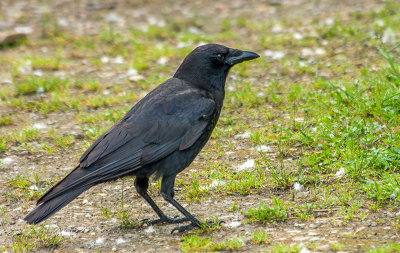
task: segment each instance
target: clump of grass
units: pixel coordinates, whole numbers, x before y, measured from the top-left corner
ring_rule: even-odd
[[[196,235],[191,235],[183,237],[183,241],[181,244],[181,250],[184,252],[192,252],[205,251],[209,252],[218,251],[227,251],[234,250],[240,248],[243,244],[243,243],[242,239],[238,238],[229,239],[223,240],[225,241],[216,242],[211,239],[207,237],[200,237]]]
[[[367,252],[370,253],[384,253],[399,252],[400,250],[400,243],[391,243],[393,244],[388,244],[381,247],[376,248],[368,250]]]
[[[32,68],[36,69],[53,70],[57,70],[63,67],[61,64],[61,58],[59,57],[46,57],[40,56],[42,57],[30,57],[29,60],[31,61],[32,67]]]
[[[280,244],[276,244],[272,246],[271,252],[278,253],[296,253],[301,251],[301,249],[305,246],[301,245],[290,245]]]
[[[14,83],[15,91],[17,95],[22,95],[29,94],[37,92],[44,92],[51,91],[67,87],[69,83],[68,79],[63,79],[56,77],[41,77],[31,76],[26,79],[21,81],[15,81]]]
[[[32,226],[30,227],[25,227],[17,234],[13,236],[12,240],[11,247],[14,252],[28,252],[42,248],[43,249],[53,249],[58,246],[59,246],[62,240],[61,236],[51,231],[43,225],[39,227]]]
[[[125,210],[122,210],[114,214],[121,223],[120,226],[122,228],[131,228],[138,227],[140,223],[137,219],[132,219],[130,214],[129,211]],[[104,215],[104,212],[103,213]]]
[[[250,221],[256,221],[265,223],[274,222],[284,221],[288,219],[289,214],[288,213],[288,207],[278,198],[274,198],[273,201],[274,205],[273,207],[269,207],[263,203],[260,203],[258,207],[256,208],[249,209],[245,215]]]
[[[257,231],[254,231],[253,234],[252,239],[253,243],[257,244],[261,244],[262,243],[267,242],[267,232],[266,234],[265,230],[261,229]]]
[[[1,115],[0,118],[0,126],[2,126],[11,125],[13,121],[13,117],[10,113],[9,115]]]
[[[192,201],[199,202],[202,198],[206,197],[210,193],[210,189],[201,184],[196,174],[196,172],[192,172],[190,177],[191,179],[191,184],[183,186],[185,187],[184,191],[184,195],[187,200]]]
[[[13,200],[20,201],[22,197],[28,200],[33,200],[39,198],[52,184],[51,182],[47,182],[43,183],[40,182],[43,176],[43,172],[34,172],[33,177],[24,176],[20,174],[8,181],[7,186],[13,190],[8,192],[6,197],[7,201]]]

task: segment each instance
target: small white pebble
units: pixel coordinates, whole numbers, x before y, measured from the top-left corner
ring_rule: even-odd
[[[128,71],[127,75],[129,80],[132,81],[136,81],[145,79],[144,78],[144,76],[140,75],[136,69],[132,68],[131,67]]]
[[[121,237],[117,239],[116,242],[117,244],[121,244],[126,242],[126,240]]]
[[[241,224],[241,222],[239,221],[235,221],[231,222],[227,224],[226,223],[226,227],[235,228],[239,227]]]
[[[281,59],[285,56],[284,52],[280,51],[269,50],[265,50],[264,53],[265,56],[271,58],[272,60],[276,60]]]
[[[274,33],[281,33],[283,30],[281,26],[279,25],[274,25],[276,26],[272,27],[271,32]]]
[[[248,131],[244,132],[246,133],[235,135],[235,137],[233,138],[238,139],[240,138],[245,139],[250,138],[250,132]]]
[[[13,162],[15,160],[11,159],[13,158],[7,157],[1,160],[2,165],[3,164],[9,164]]]
[[[196,27],[192,26],[188,28],[188,32],[194,34],[199,34],[200,32],[200,30]]]
[[[177,45],[177,48],[183,48],[188,46],[192,44],[188,42],[185,42],[179,41]]]
[[[379,19],[380,20],[376,20],[375,23],[377,25],[381,27],[385,25],[385,22],[383,20]]]
[[[33,32],[33,28],[29,26],[19,26],[14,28],[15,32],[19,33],[30,34]]]
[[[250,159],[248,160],[244,163],[240,165],[234,167],[237,168],[238,171],[241,171],[252,168],[252,166],[253,168],[255,164],[255,160],[254,159]]]
[[[294,190],[299,191],[303,190],[304,186],[297,182],[296,183],[295,182],[293,186]]]
[[[382,42],[385,43],[392,43],[396,42],[396,35],[392,29],[390,28],[386,28],[384,32],[382,38]]]
[[[65,231],[64,230],[60,232],[61,236],[67,236],[67,237],[71,236],[72,233],[71,232]]]
[[[122,56],[117,56],[117,57],[113,59],[112,63],[117,64],[123,64],[124,62],[124,60]]]
[[[62,17],[58,17],[57,22],[59,26],[63,27],[67,27],[69,24],[68,20]]]
[[[105,239],[100,237],[96,239],[95,244],[100,245],[104,243]]]
[[[326,18],[324,22],[326,25],[331,26],[334,24],[334,20],[331,18]]]
[[[109,13],[105,18],[105,21],[109,23],[116,23],[121,21],[122,19],[117,13],[113,12]]]
[[[153,226],[151,226],[147,228],[144,230],[146,233],[154,233],[155,232],[155,228],[154,230]]]
[[[299,252],[300,253],[311,253],[311,252],[307,247],[303,247]]]
[[[36,70],[34,71],[33,72],[34,77],[35,76],[39,76],[39,77],[43,76],[43,71],[41,70]]]
[[[30,186],[30,190],[32,190],[37,191],[38,189],[39,188],[35,185],[31,185],[33,186]]]
[[[339,177],[345,174],[345,170],[344,167],[341,167],[336,173],[336,177]]]
[[[313,50],[312,50],[309,48],[303,48],[301,51],[301,55],[307,57],[305,56],[310,56],[314,54]]]
[[[299,33],[294,33],[293,36],[295,39],[299,40],[303,39],[303,35]]]
[[[260,152],[270,152],[272,151],[271,147],[264,145],[260,145],[262,146],[258,146],[256,150]]]
[[[231,92],[236,91],[236,87],[232,86],[228,86],[227,88],[229,92],[230,91]]]
[[[45,129],[48,127],[44,124],[42,123],[36,123],[32,125],[32,128],[35,129],[42,130],[40,129]]]
[[[48,224],[44,226],[47,228],[55,228],[59,227],[55,224]]]
[[[109,61],[109,57],[107,56],[102,56],[101,58],[101,62],[104,63],[108,63]]]
[[[157,63],[161,65],[166,65],[168,61],[169,60],[165,57],[162,57],[158,59]]]
[[[321,48],[317,48],[316,50],[315,48],[315,54],[318,55],[323,55],[327,52],[325,50]]]

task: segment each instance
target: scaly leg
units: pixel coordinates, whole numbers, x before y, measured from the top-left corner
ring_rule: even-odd
[[[137,177],[135,178],[135,182],[134,184],[137,191],[149,204],[159,217],[160,218],[155,220],[147,222],[150,224],[167,223],[171,224],[176,223],[181,223],[190,220],[187,218],[171,218],[165,215],[164,213],[156,204],[148,194],[147,191],[149,184],[149,179],[146,177]]]
[[[206,225],[201,222],[191,214],[184,208],[173,198],[174,196],[174,186],[175,176],[168,176],[162,178],[161,192],[164,199],[170,203],[186,217],[188,221],[191,221],[191,224],[188,225],[175,227],[171,232],[172,233],[175,231],[181,232],[198,227],[200,227],[204,225],[209,226],[216,225],[212,222],[206,222]]]

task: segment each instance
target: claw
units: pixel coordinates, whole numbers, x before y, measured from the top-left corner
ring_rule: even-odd
[[[192,223],[191,224],[183,226],[179,226],[174,228],[171,230],[171,234],[172,234],[176,231],[178,231],[180,233],[184,232],[184,231],[192,229],[196,227],[200,227],[196,224]]]

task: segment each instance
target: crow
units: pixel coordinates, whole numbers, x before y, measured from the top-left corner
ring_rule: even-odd
[[[64,178],[47,191],[37,202],[38,206],[24,218],[29,224],[36,224],[48,218],[92,186],[126,176],[135,176],[134,184],[137,191],[150,205],[160,218],[148,223],[154,224],[161,223],[179,223],[190,221],[189,225],[176,227],[172,231],[181,231],[205,225],[192,215],[174,199],[174,183],[177,174],[188,167],[209,139],[219,117],[225,94],[225,83],[229,70],[236,64],[259,57],[257,53],[230,48],[217,44],[206,44],[196,48],[188,54],[179,67],[173,77],[162,83],[133,106],[122,119],[117,122],[96,140],[84,153],[79,160],[79,164]],[[161,179],[161,193],[163,198],[183,214],[183,218],[169,217],[161,210],[147,193],[150,176]]]

